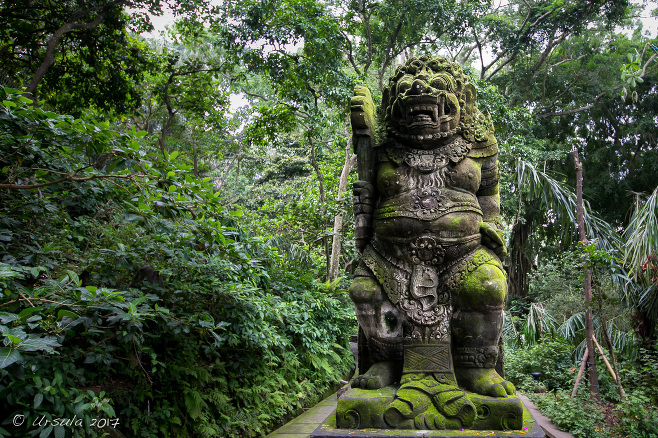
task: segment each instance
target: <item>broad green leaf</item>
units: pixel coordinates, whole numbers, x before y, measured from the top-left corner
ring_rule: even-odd
[[[19,319],[18,315],[12,313],[4,312],[0,312],[0,322],[3,324],[7,324],[16,320]]]
[[[23,340],[15,336],[8,333],[4,333],[5,336],[14,343],[17,344],[19,344],[24,341]]]
[[[54,434],[55,438],[65,438],[66,434],[65,428],[63,426],[59,425],[54,427]]]
[[[43,393],[37,393],[34,398],[33,408],[36,409],[42,404],[44,396],[43,397]]]
[[[0,350],[0,370],[7,367],[20,360],[21,356],[19,352],[14,348],[7,347],[2,347]]]
[[[60,346],[60,345],[55,338],[47,337],[29,337],[17,346],[22,351],[43,351],[49,353],[55,352],[53,347]]]
[[[75,318],[79,317],[79,315],[73,312],[68,310],[63,309],[58,311],[57,318],[58,320],[64,318],[64,317]]]
[[[75,272],[70,270],[66,270],[67,273],[70,279],[74,282],[76,286],[79,286],[81,283],[78,276]]]
[[[40,307],[31,307],[29,308],[23,309],[18,315],[19,320],[20,319],[25,319],[27,318],[34,313],[38,312],[44,308]]]
[[[49,425],[49,426],[43,429],[39,435],[39,438],[45,438],[49,437],[49,436],[53,430],[53,426],[51,425]]]

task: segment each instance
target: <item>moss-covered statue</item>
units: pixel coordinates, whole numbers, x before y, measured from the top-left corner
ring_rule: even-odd
[[[351,107],[354,145],[358,156],[359,181],[354,184],[357,247],[363,255],[350,290],[360,327],[359,348],[359,375],[352,381],[352,388],[340,399],[337,414],[338,428],[450,429],[477,428],[500,429],[521,428],[522,408],[512,384],[501,377],[499,349],[507,284],[500,259],[505,253],[499,214],[499,172],[496,143],[490,118],[476,108],[476,90],[459,65],[440,57],[422,57],[411,59],[397,70],[383,92],[379,142],[375,145],[375,116],[369,90],[357,86]]]

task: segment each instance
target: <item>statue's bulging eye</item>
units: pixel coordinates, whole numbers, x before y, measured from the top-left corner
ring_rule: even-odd
[[[433,77],[430,85],[434,88],[439,90],[443,90],[453,92],[455,88],[453,80],[446,74],[444,73]]]
[[[411,88],[413,80],[413,77],[407,75],[398,82],[397,89],[397,94],[402,94],[404,93]]]
[[[434,88],[440,90],[445,90],[446,85],[444,81],[439,77],[434,77],[431,82],[430,85]]]

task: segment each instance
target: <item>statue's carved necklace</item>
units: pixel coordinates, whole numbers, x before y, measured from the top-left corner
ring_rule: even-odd
[[[459,135],[455,140],[448,144],[437,148],[428,150],[410,148],[397,143],[387,149],[387,154],[389,159],[398,165],[404,163],[408,166],[426,174],[439,170],[447,166],[450,162],[457,163],[467,156],[471,148],[471,143]]]

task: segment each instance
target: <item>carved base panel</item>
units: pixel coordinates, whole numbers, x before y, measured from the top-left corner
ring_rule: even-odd
[[[366,390],[353,388],[344,393],[338,400],[336,412],[311,434],[311,438],[342,438],[346,437],[365,438],[393,437],[406,438],[416,437],[439,438],[443,437],[460,438],[477,436],[500,437],[523,437],[542,438],[546,436],[517,396],[503,398],[487,397],[469,393],[468,397],[477,409],[478,415],[473,425],[467,429],[443,430],[391,429],[384,419],[384,413],[395,397],[396,387],[390,386],[377,390]]]

